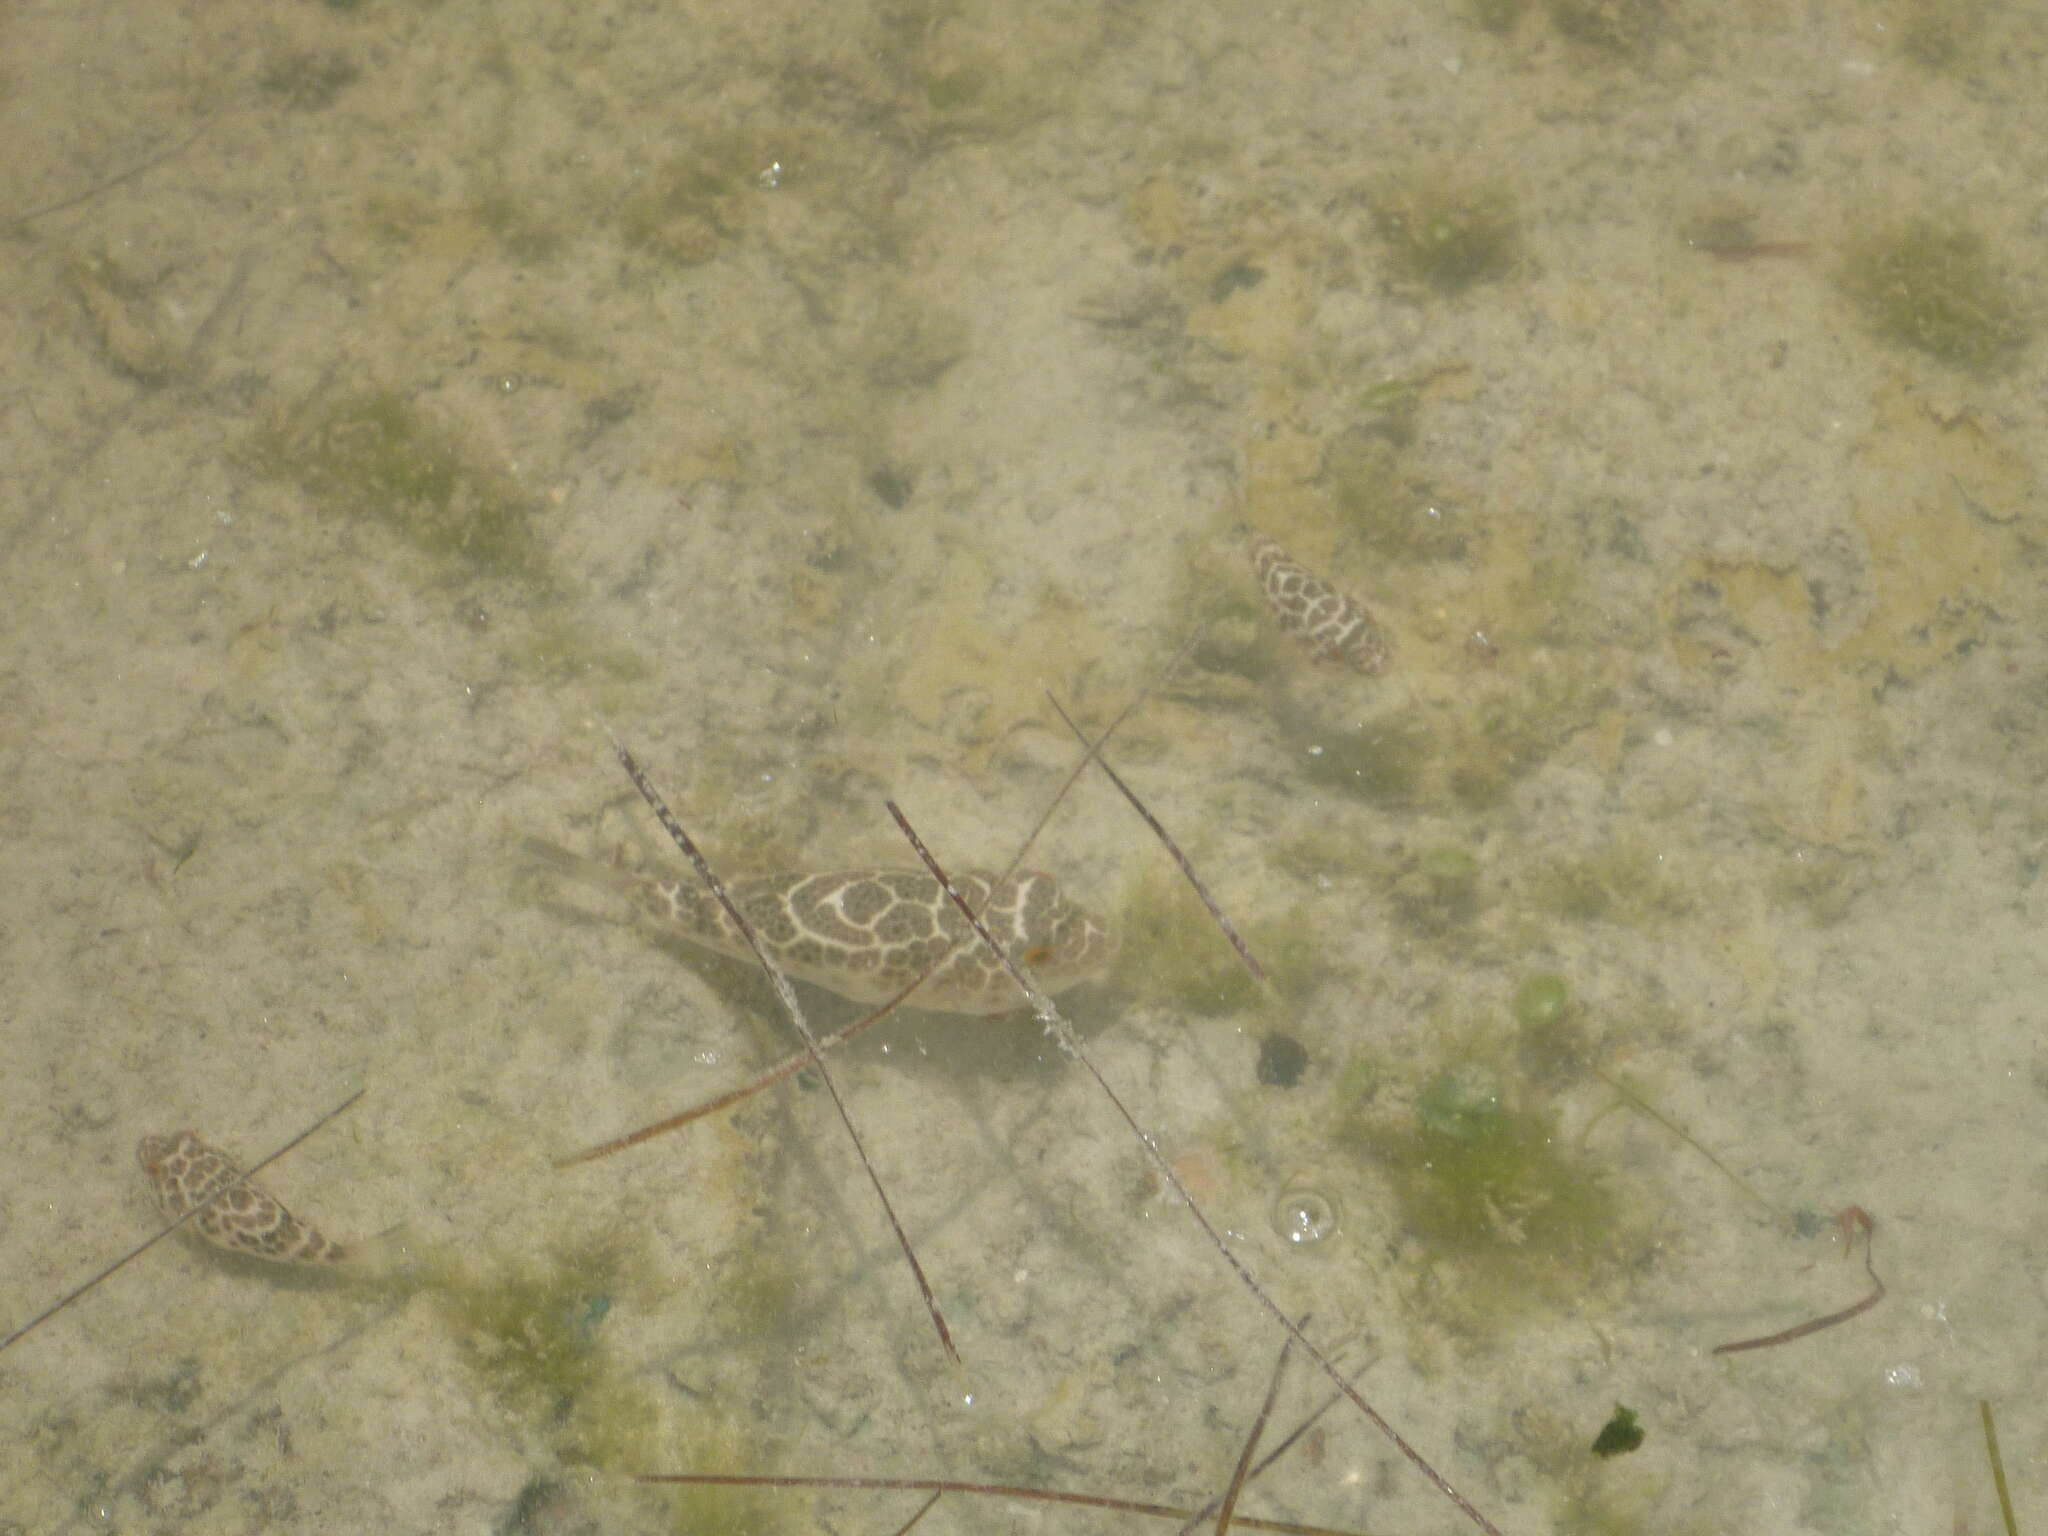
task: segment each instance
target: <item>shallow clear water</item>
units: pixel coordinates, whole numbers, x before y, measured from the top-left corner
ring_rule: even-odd
[[[609,757],[608,724],[725,871],[910,862],[885,797],[957,866],[1007,860],[1080,756],[1045,692],[1098,732],[1149,688],[1108,749],[1272,973],[1253,984],[1150,832],[1098,774],[1072,786],[1029,856],[1124,931],[1117,971],[1060,999],[1083,1049],[1245,1269],[1482,1517],[1508,1532],[1993,1529],[1977,1402],[1992,1401],[2024,1523],[2041,1498],[2040,973],[2040,350],[2023,335],[2040,298],[2038,17],[1923,8],[1355,7],[558,8],[327,6],[23,11],[8,26],[10,285],[0,711],[0,1137],[0,1327],[15,1327],[154,1229],[135,1142],[186,1127],[251,1163],[359,1087],[363,1100],[260,1179],[330,1237],[370,1244],[379,1274],[273,1271],[177,1235],[0,1355],[1,1530],[893,1530],[916,1495],[787,1490],[678,1496],[630,1474],[686,1470],[960,1478],[1198,1507],[1226,1485],[1282,1341],[1091,1076],[1031,1019],[903,1014],[838,1052],[833,1074],[961,1352],[948,1363],[845,1130],[813,1074],[610,1159],[558,1171],[553,1160],[724,1091],[793,1048],[762,979],[634,924],[627,902],[536,869],[523,840],[659,856],[665,840]],[[1246,1491],[1238,1513],[1359,1532],[1477,1529],[1351,1405],[1337,1406]],[[1395,651],[1376,679],[1313,661],[1260,606],[1240,521],[1377,614]],[[947,1494],[921,1530],[1118,1530],[1139,1517]],[[1872,1215],[1881,1304],[1782,1348],[1712,1356],[1867,1293],[1850,1206]],[[1269,1446],[1327,1392],[1298,1356],[1281,1382]],[[1590,1453],[1619,1403],[1647,1432],[1631,1455]],[[821,1032],[856,1010],[808,987],[798,996]]]

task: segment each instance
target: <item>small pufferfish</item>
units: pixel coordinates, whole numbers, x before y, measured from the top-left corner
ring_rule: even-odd
[[[1282,631],[1307,648],[1317,659],[1343,663],[1371,676],[1383,671],[1392,655],[1391,639],[1366,608],[1296,562],[1277,542],[1251,526],[1240,525],[1261,593]]]
[[[222,1151],[206,1143],[188,1129],[169,1135],[146,1135],[138,1142],[137,1157],[165,1219],[177,1220],[219,1190],[223,1192],[187,1224],[211,1245],[271,1262],[312,1266],[338,1264],[350,1257],[350,1249],[332,1241],[293,1214],[271,1194],[246,1179],[237,1165]]]

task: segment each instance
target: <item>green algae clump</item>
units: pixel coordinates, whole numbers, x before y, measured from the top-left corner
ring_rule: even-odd
[[[1346,791],[1371,804],[1388,808],[1411,804],[1420,790],[1424,768],[1433,754],[1429,732],[1412,711],[1358,725],[1328,726],[1300,705],[1284,703],[1275,710],[1280,724],[1289,737],[1307,741],[1303,775],[1312,783]]]
[[[1566,1016],[1571,1000],[1569,983],[1561,975],[1545,972],[1526,977],[1517,987],[1512,1004],[1515,1021],[1524,1030],[1542,1028],[1556,1024]]]
[[[425,553],[469,573],[535,579],[542,575],[543,559],[533,520],[538,506],[501,471],[477,461],[457,438],[396,390],[370,390],[314,404],[299,421],[267,428],[254,439],[247,456],[258,473],[297,483],[324,513],[383,525]]]
[[[619,233],[628,246],[673,266],[696,266],[714,259],[738,232],[744,220],[749,183],[738,167],[746,164],[736,144],[710,144],[697,151],[675,157],[646,177],[622,203],[618,218]]]
[[[800,1302],[798,1271],[784,1244],[758,1232],[719,1274],[712,1311],[720,1335],[736,1346],[780,1343],[787,1340]]]
[[[1550,20],[1557,33],[1572,42],[1615,55],[1632,56],[1645,52],[1659,31],[1664,15],[1664,0],[1551,0],[1549,7]]]
[[[1555,973],[1545,972],[1529,975],[1518,985],[1511,1003],[1517,1064],[1530,1083],[1555,1088],[1578,1078],[1591,1056],[1592,1048],[1566,978]]]
[[[565,1419],[597,1384],[604,1368],[600,1348],[603,1320],[611,1309],[620,1269],[619,1255],[600,1246],[588,1246],[544,1258],[505,1261],[489,1272],[474,1273],[451,1266],[434,1278],[434,1288],[465,1355],[507,1408],[546,1422]]]
[[[1474,853],[1453,844],[1426,849],[1394,877],[1389,894],[1394,912],[1420,935],[1437,940],[1451,940],[1473,923],[1481,908],[1479,888],[1481,865]]]
[[[1596,1457],[1607,1458],[1632,1452],[1640,1447],[1645,1437],[1636,1411],[1618,1403],[1613,1414],[1592,1443],[1591,1452]]]
[[[1692,909],[1693,899],[1687,888],[1663,872],[1662,855],[1632,839],[1620,839],[1585,854],[1559,857],[1543,867],[1530,882],[1532,898],[1564,920],[1575,923],[1606,922],[1630,926],[1646,926],[1683,916]]]
[[[1592,1259],[1614,1217],[1613,1200],[1593,1171],[1559,1149],[1552,1117],[1495,1100],[1458,1101],[1441,1094],[1433,1113],[1419,1114],[1416,1128],[1393,1142],[1391,1149],[1402,1154],[1395,1173],[1408,1223],[1418,1235],[1450,1252],[1506,1262],[1521,1254],[1564,1260]]]
[[[1371,196],[1375,227],[1385,246],[1390,264],[1397,276],[1445,298],[1461,294],[1481,283],[1503,277],[1513,269],[1519,253],[1519,221],[1506,190],[1492,183],[1461,184],[1430,174],[1414,173],[1382,183]]]
[[[1962,371],[1986,375],[2011,365],[2030,339],[2031,329],[2023,302],[1989,260],[1982,236],[1957,224],[1924,217],[1867,231],[1850,242],[1837,277],[1837,285],[1880,339],[1914,349]]]
[[[1466,8],[1471,20],[1485,31],[1501,37],[1512,32],[1526,9],[1526,0],[1468,0]]]
[[[1511,1078],[1481,1055],[1445,1060],[1416,1087],[1408,1111],[1356,1105],[1341,1132],[1371,1155],[1395,1191],[1403,1228],[1420,1243],[1428,1266],[1444,1266],[1461,1281],[1462,1295],[1446,1303],[1452,1320],[1480,1329],[1491,1325],[1542,1299],[1582,1294],[1597,1274],[1609,1268],[1620,1221],[1619,1201],[1597,1164],[1561,1145],[1553,1114],[1520,1102]],[[1339,1092],[1353,1083],[1347,1073]]]
[[[1268,969],[1275,991],[1268,992],[1251,974],[1199,900],[1175,874],[1155,870],[1139,880],[1123,904],[1117,920],[1123,937],[1119,975],[1135,996],[1204,1017],[1228,1016],[1263,1006],[1278,997],[1304,997],[1328,967],[1318,956],[1303,913],[1293,910],[1281,923],[1246,928],[1244,937]]]
[[[310,51],[285,54],[271,61],[256,79],[259,88],[293,111],[319,111],[331,106],[343,91],[360,77],[360,67],[344,53],[331,51]]]
[[[481,1268],[441,1259],[420,1278],[435,1299],[464,1357],[504,1410],[527,1424],[563,1463],[623,1473],[674,1467],[732,1468],[748,1464],[761,1452],[760,1438],[727,1409],[658,1397],[635,1368],[622,1366],[605,1346],[606,1322],[616,1305],[644,1297],[648,1289],[642,1268],[619,1242],[601,1239],[563,1242],[545,1254],[497,1260]],[[666,1495],[672,1529],[694,1533],[767,1533],[785,1528],[757,1489],[678,1486]]]

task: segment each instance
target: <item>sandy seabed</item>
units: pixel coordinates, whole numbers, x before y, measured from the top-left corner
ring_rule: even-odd
[[[335,1238],[372,1239],[397,1279],[273,1271],[178,1235],[0,1355],[0,1531],[891,1531],[916,1498],[788,1491],[681,1498],[629,1475],[678,1470],[929,1476],[1050,1486],[1197,1507],[1227,1482],[1281,1341],[1093,1084],[1031,1021],[906,1014],[844,1052],[836,1075],[961,1347],[948,1365],[826,1095],[795,1085],[611,1160],[558,1172],[552,1159],[727,1087],[790,1047],[765,984],[635,927],[621,903],[535,875],[520,843],[660,847],[599,726],[629,741],[722,868],[909,863],[881,802],[899,800],[943,859],[999,865],[1078,757],[1044,691],[1098,729],[1152,685],[1110,749],[1275,973],[1257,993],[1119,795],[1082,779],[1031,856],[1127,931],[1119,970],[1064,1000],[1085,1046],[1246,1267],[1482,1516],[1507,1533],[1995,1530],[1978,1403],[1993,1404],[2023,1529],[2044,1510],[2042,1105],[2042,357],[2026,340],[2048,228],[2047,20],[1932,4],[1428,6],[366,4],[16,6],[3,25],[8,388],[0,392],[0,1042],[0,1328],[15,1327],[154,1229],[137,1138],[187,1127],[251,1162],[357,1088],[363,1100],[261,1181]],[[1239,1513],[1360,1533],[1476,1528],[1351,1407],[1338,1407],[1246,1491]],[[1964,367],[1901,341],[1853,277],[1859,251],[1903,228],[1951,231],[2007,284],[1982,312],[2011,334]],[[1232,528],[1257,525],[1385,620],[1396,656],[1378,679],[1317,665],[1269,631]],[[922,1531],[1135,1529],[1138,1518],[947,1495]],[[1716,1358],[1710,1347],[1846,1307],[1870,1287],[1835,1215],[1870,1213],[1883,1303],[1783,1348]],[[1569,990],[1554,1030],[1516,1019],[1517,988],[1555,974]],[[1273,1435],[1315,1409],[1325,1388],[1295,1361]],[[1589,1453],[1618,1403],[1647,1431],[1632,1455]],[[1270,1069],[1275,1035],[1303,1048],[1300,1078]]]

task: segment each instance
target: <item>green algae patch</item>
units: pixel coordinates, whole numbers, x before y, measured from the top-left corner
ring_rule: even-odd
[[[1196,629],[1186,666],[1165,677],[1162,693],[1201,708],[1248,709],[1260,706],[1296,660],[1300,652],[1286,643],[1259,597],[1240,543],[1226,518],[1218,518],[1211,537],[1197,541],[1177,573],[1167,609],[1184,616]]]
[[[787,1342],[800,1300],[799,1267],[785,1242],[758,1230],[720,1271],[711,1313],[718,1335],[736,1347],[757,1347]]]
[[[1468,0],[1465,10],[1471,21],[1483,30],[1498,36],[1505,36],[1513,31],[1527,8],[1527,0]]]
[[[1418,710],[1401,710],[1356,726],[1324,727],[1313,714],[1289,701],[1276,711],[1283,729],[1305,755],[1301,766],[1310,783],[1341,790],[1384,809],[1413,805],[1422,791],[1426,768],[1435,760],[1435,746]]]
[[[661,1488],[672,1530],[683,1536],[774,1536],[781,1532],[808,1529],[801,1519],[802,1505],[788,1495],[750,1487],[672,1484]],[[739,1471],[761,1467],[768,1461],[762,1435],[714,1405],[707,1404],[672,1413],[662,1429],[661,1442],[633,1471],[657,1474],[668,1471]]]
[[[597,1244],[566,1247],[551,1255],[502,1260],[486,1271],[446,1263],[427,1279],[466,1359],[507,1410],[560,1430],[556,1448],[569,1460],[609,1465],[613,1455],[635,1449],[617,1421],[616,1386],[608,1382],[601,1338],[621,1281],[622,1257],[617,1249]],[[642,1416],[652,1425],[651,1406],[642,1404]]]
[[[361,76],[361,69],[346,53],[322,50],[287,53],[274,58],[257,77],[258,88],[290,110],[308,112],[324,110]]]
[[[1587,1415],[1599,1413],[1603,1403],[1583,1399],[1569,1402],[1517,1404],[1512,1411],[1516,1445],[1544,1482],[1551,1529],[1589,1536],[1717,1536],[1731,1525],[1711,1504],[1695,1505],[1704,1513],[1674,1513],[1674,1500],[1670,1461],[1639,1458],[1615,1460],[1594,1451]],[[1623,1425],[1634,1423],[1637,1433],[1648,1434],[1637,1415],[1617,1405],[1607,1423],[1625,1438]],[[1626,1447],[1610,1439],[1617,1453]]]
[[[1582,1013],[1564,976],[1548,971],[1526,976],[1515,990],[1511,1006],[1516,1067],[1531,1085],[1557,1090],[1580,1079],[1592,1060],[1595,1048]]]
[[[1344,526],[1356,536],[1375,568],[1403,561],[1450,561],[1465,557],[1470,541],[1458,521],[1417,505],[1416,478],[1404,455],[1420,395],[1411,381],[1394,380],[1362,397],[1359,419],[1332,438],[1324,447],[1318,483]]]
[[[325,514],[380,526],[459,573],[539,581],[545,578],[545,562],[534,524],[538,504],[500,470],[479,461],[455,434],[395,390],[370,390],[314,403],[298,420],[263,429],[245,451],[251,466],[269,477],[296,483]]]
[[[1191,1014],[1214,1017],[1239,1013],[1280,1000],[1305,998],[1328,968],[1319,957],[1305,912],[1297,908],[1275,922],[1240,923],[1240,930],[1271,976],[1271,992],[1254,979],[1198,898],[1176,873],[1155,869],[1135,881],[1117,916],[1122,943],[1118,975],[1129,980],[1132,993]]]
[[[1482,283],[1504,277],[1516,266],[1520,247],[1520,223],[1506,188],[1491,182],[1460,182],[1431,172],[1417,171],[1383,181],[1370,194],[1375,227],[1383,243],[1390,267],[1397,277],[1444,297],[1459,295]]]
[[[640,653],[622,644],[606,644],[594,635],[566,609],[550,607],[535,609],[528,624],[508,650],[508,658],[527,672],[554,681],[584,680],[595,683],[602,691],[600,703],[607,711],[623,712],[627,707],[638,707],[638,687],[657,676],[656,668]]]
[[[1801,847],[1774,867],[1768,884],[1775,906],[1803,911],[1816,928],[1831,928],[1843,922],[1860,898],[1874,887],[1878,878],[1869,859],[1823,847]]]
[[[778,1532],[802,1529],[772,1512],[769,1500],[760,1489],[703,1485],[675,1485],[665,1489],[670,1507],[671,1529],[685,1536],[772,1536]],[[757,1465],[758,1443],[730,1432],[722,1450],[705,1450],[701,1438],[688,1442],[694,1465],[747,1467]]]
[[[1485,677],[1441,707],[1403,706],[1384,710],[1359,723],[1331,723],[1320,710],[1321,700],[1305,690],[1282,692],[1272,700],[1272,713],[1283,737],[1293,748],[1307,782],[1340,790],[1381,808],[1443,808],[1468,812],[1485,811],[1502,803],[1519,783],[1600,717],[1614,695],[1610,683],[1594,669],[1607,664],[1591,653],[1563,655],[1553,664]]]
[[[1553,1027],[1564,1020],[1570,1010],[1572,1001],[1569,984],[1564,977],[1555,973],[1543,972],[1525,977],[1515,991],[1512,1006],[1515,1023],[1524,1030]]]
[[[1195,680],[1173,679],[1174,692],[1200,703],[1214,702],[1225,690],[1204,688],[1200,679],[1203,674],[1219,675],[1255,689],[1272,684],[1292,658],[1283,649],[1277,632],[1264,612],[1251,599],[1232,597],[1213,606],[1188,656]],[[1240,699],[1232,694],[1220,701],[1235,703]]]
[[[1561,654],[1554,665],[1524,668],[1512,675],[1504,674],[1452,717],[1456,730],[1442,749],[1450,800],[1467,811],[1486,810],[1502,802],[1518,782],[1550,760],[1572,737],[1594,723],[1615,696],[1608,672],[1611,662],[1590,651]]]
[[[545,1254],[495,1260],[485,1267],[441,1259],[419,1278],[430,1291],[463,1356],[500,1406],[534,1432],[563,1463],[625,1474],[668,1468],[736,1468],[756,1463],[761,1449],[757,1434],[716,1406],[682,1402],[658,1394],[607,1346],[607,1321],[616,1307],[644,1301],[650,1287],[624,1246],[600,1240],[564,1243]],[[676,1531],[770,1533],[783,1528],[761,1491],[741,1488],[676,1487],[664,1494]]]
[[[1394,912],[1421,936],[1440,940],[1469,929],[1481,910],[1480,884],[1481,864],[1476,855],[1461,846],[1447,844],[1428,848],[1405,862],[1392,881],[1390,895]]]
[[[625,198],[618,216],[618,230],[626,244],[650,256],[678,266],[694,266],[712,260],[744,227],[752,185],[746,167],[754,163],[741,144],[712,135],[698,148],[669,160],[647,177]]]
[[[1549,1487],[1553,1529],[1584,1536],[1703,1536],[1725,1529],[1725,1522],[1672,1515],[1669,1472],[1638,1461],[1615,1462],[1593,1448],[1581,1406],[1533,1404],[1517,1409],[1515,1420],[1519,1446]],[[1623,1425],[1633,1424],[1638,1435],[1644,1433],[1636,1415],[1617,1405],[1601,1434],[1618,1454],[1626,1448],[1608,1433],[1627,1439]]]
[[[1424,1088],[1413,1127],[1379,1138],[1378,1149],[1388,1158],[1408,1226],[1440,1253],[1480,1262],[1505,1276],[1589,1264],[1599,1256],[1616,1216],[1615,1202],[1595,1169],[1560,1147],[1554,1118],[1547,1113],[1514,1107],[1455,1069],[1445,1069]]]
[[[1576,44],[1618,56],[1636,56],[1645,53],[1653,43],[1664,21],[1665,0],[1552,0],[1548,7],[1551,23],[1559,35]]]
[[[1922,217],[1865,231],[1851,238],[1835,281],[1878,338],[1917,351],[1965,372],[1987,375],[2011,366],[2032,337],[2032,327],[2025,303],[1990,259],[1983,236],[1956,222]]]
[[[1529,884],[1532,902],[1570,924],[1605,922],[1626,926],[1647,926],[1685,916],[1694,903],[1686,888],[1663,872],[1661,855],[1646,845],[1625,837],[1589,852],[1557,858],[1540,867]]]
[[[1637,1414],[1633,1409],[1617,1404],[1611,1417],[1598,1433],[1590,1448],[1593,1456],[1605,1458],[1631,1453],[1641,1446],[1646,1438]]]
[[[1394,1191],[1401,1227],[1418,1245],[1422,1265],[1435,1279],[1426,1289],[1443,1322],[1458,1330],[1481,1334],[1524,1314],[1534,1305],[1579,1298],[1612,1275],[1624,1235],[1622,1204],[1600,1163],[1564,1143],[1553,1111],[1481,1046],[1442,1057],[1406,1083],[1357,1064],[1339,1076],[1337,1138],[1361,1151]]]
[[[473,216],[512,260],[529,266],[558,260],[570,245],[574,227],[571,217],[534,201],[511,183],[497,182],[481,193],[471,211]],[[558,346],[553,349],[558,355],[574,354],[575,346]],[[549,322],[538,319],[532,330],[545,334]]]
[[[83,307],[90,333],[106,363],[141,384],[154,386],[177,380],[187,373],[191,362],[182,341],[170,333],[154,282],[147,281],[102,250],[75,254],[64,263],[64,280]]]

